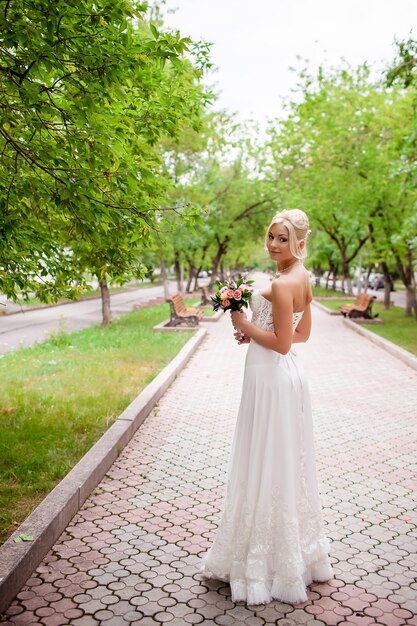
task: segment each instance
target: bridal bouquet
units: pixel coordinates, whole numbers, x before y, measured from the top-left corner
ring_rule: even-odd
[[[225,280],[222,284],[220,281],[216,281],[216,290],[214,296],[210,296],[213,302],[213,309],[216,311],[220,309],[224,311],[230,310],[233,311],[240,311],[243,307],[247,308],[249,300],[252,294],[253,288],[252,289],[253,280],[246,281],[242,278],[237,281],[231,280]]]

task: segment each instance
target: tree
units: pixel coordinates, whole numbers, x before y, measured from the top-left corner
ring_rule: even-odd
[[[407,41],[397,41],[397,55],[392,66],[386,72],[386,84],[392,88],[397,87],[407,90],[407,94],[410,98],[410,110],[404,132],[399,143],[399,153],[391,168],[392,176],[399,182],[396,203],[400,207],[401,217],[400,228],[390,235],[397,268],[401,278],[406,288],[406,315],[411,315],[413,311],[417,321],[416,277],[415,273],[417,254],[417,198],[416,194],[417,172],[417,42],[410,37]],[[384,218],[385,229],[389,228],[389,215]],[[408,209],[403,211],[404,206]]]
[[[398,146],[402,143],[411,119],[410,99],[399,89],[387,90],[383,84],[370,82],[368,69],[364,66],[353,70],[320,71],[316,79],[305,79],[302,102],[291,103],[288,119],[277,127],[270,129],[272,157],[271,176],[276,176],[277,183],[287,204],[304,208],[311,217],[313,225],[325,233],[338,249],[344,279],[351,294],[350,266],[369,241],[379,248],[378,258],[388,264],[390,253],[398,257],[397,266],[404,257],[400,242],[404,242],[403,224],[407,223],[412,202],[408,185],[407,196],[399,194],[403,181],[395,164],[399,157]],[[382,229],[381,215],[388,213],[397,217],[395,232]]]
[[[187,289],[196,288],[198,273],[203,268],[212,270],[211,286],[218,275],[223,276],[226,270],[224,263],[240,257],[239,253],[248,241],[255,242],[263,233],[273,207],[273,192],[259,176],[259,168],[264,158],[262,146],[256,145],[254,129],[249,126],[239,125],[225,113],[216,113],[205,117],[198,136],[192,133],[180,137],[178,142],[170,142],[166,160],[167,168],[175,182],[170,203],[186,204],[201,215],[194,225],[182,225],[165,251],[177,264],[184,263],[188,268],[189,276]]]
[[[166,191],[157,144],[161,136],[176,134],[181,124],[197,125],[200,112],[210,95],[198,83],[208,62],[204,47],[194,46],[194,56],[185,57],[193,43],[176,33],[163,33],[146,21],[146,4],[119,0],[81,0],[74,4],[59,0],[52,4],[46,0],[5,2],[0,18],[0,71],[2,78],[0,97],[2,121],[0,132],[3,167],[0,176],[0,288],[7,296],[16,298],[18,293],[33,291],[42,298],[74,295],[74,279],[82,286],[84,261],[79,263],[73,251],[97,245],[99,234],[101,251],[114,250],[112,237],[119,242],[122,231],[132,244],[146,238],[162,218]],[[111,251],[102,268],[109,265],[114,257]],[[126,246],[120,245],[117,264]],[[130,264],[130,249],[126,263]]]

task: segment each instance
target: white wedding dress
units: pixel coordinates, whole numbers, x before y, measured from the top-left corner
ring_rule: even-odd
[[[273,599],[296,604],[307,600],[306,586],[313,581],[326,581],[333,577],[328,555],[330,545],[324,533],[315,466],[312,420],[309,393],[303,369],[294,350],[285,355],[266,349],[252,340],[247,351],[241,401],[232,448],[227,493],[222,516],[214,542],[203,558],[201,571],[205,577],[229,581],[233,601],[244,601],[250,604],[268,603]],[[253,312],[252,322],[262,329],[273,331],[272,304],[257,291],[251,296],[250,305]],[[303,312],[293,314],[294,330],[302,317]]]

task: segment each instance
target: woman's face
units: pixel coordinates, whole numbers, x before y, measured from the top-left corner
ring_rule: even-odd
[[[272,260],[276,261],[281,265],[293,260],[294,258],[290,250],[289,241],[289,235],[287,227],[282,223],[273,223],[268,231],[267,238],[267,246],[269,254]]]

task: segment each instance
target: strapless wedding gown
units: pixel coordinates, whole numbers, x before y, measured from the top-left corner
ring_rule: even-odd
[[[333,577],[328,555],[329,543],[325,535],[320,505],[315,466],[313,432],[309,392],[304,372],[298,356],[292,348],[286,356],[265,348],[252,340],[247,351],[241,401],[233,442],[226,498],[221,520],[213,544],[203,558],[201,571],[205,577],[229,581],[233,601],[244,601],[250,604],[267,603],[274,599],[289,603],[299,603],[307,600],[306,586],[313,581],[326,581]],[[253,312],[252,322],[262,329],[273,331],[272,304],[257,291],[251,296],[250,305]],[[303,311],[293,314],[293,330],[302,318]]]

